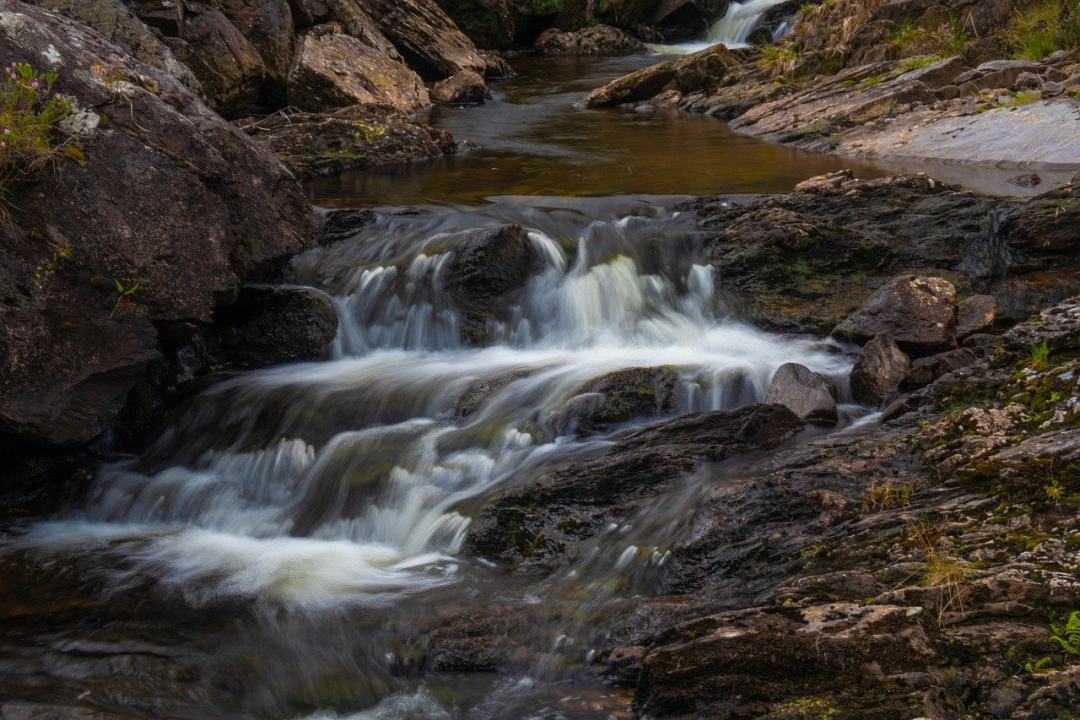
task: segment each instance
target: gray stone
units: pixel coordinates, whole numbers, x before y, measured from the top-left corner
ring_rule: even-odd
[[[837,421],[837,406],[826,379],[821,375],[800,364],[794,363],[787,363],[778,368],[771,381],[766,403],[783,405],[801,418],[812,422],[833,423]]]

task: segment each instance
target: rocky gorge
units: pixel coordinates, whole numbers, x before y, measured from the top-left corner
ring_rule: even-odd
[[[0,0],[5,93],[49,93],[0,107],[6,150],[54,105],[44,162],[5,153],[0,274],[0,497],[0,718],[253,717],[369,720],[373,718],[1068,718],[1080,703],[1080,156],[1080,6],[1035,1],[627,2],[432,0]]]

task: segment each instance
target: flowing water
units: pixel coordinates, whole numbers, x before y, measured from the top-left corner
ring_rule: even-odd
[[[746,0],[742,2],[732,0],[724,16],[711,25],[705,39],[697,42],[660,46],[654,46],[659,52],[674,53],[686,53],[695,52],[717,44],[722,44],[731,49],[748,47],[750,37],[760,25],[765,13],[788,0]],[[773,39],[778,39],[789,29],[787,23],[783,23],[777,29]]]
[[[527,75],[487,109],[448,111],[439,121],[488,147],[457,160],[388,177],[355,176],[317,184],[311,192],[326,205],[382,205],[354,236],[300,255],[289,267],[290,282],[317,288],[331,297],[341,319],[332,360],[245,373],[211,387],[179,412],[143,455],[118,459],[101,469],[87,498],[57,518],[9,527],[0,562],[0,702],[44,703],[122,713],[122,717],[247,718],[629,718],[631,693],[606,686],[589,661],[605,619],[632,612],[640,596],[664,588],[666,553],[693,534],[695,514],[725,469],[704,467],[680,487],[640,505],[628,522],[589,541],[552,576],[512,573],[466,550],[467,533],[483,502],[502,490],[538,480],[548,468],[603,453],[612,440],[578,432],[576,408],[591,381],[624,368],[666,367],[677,374],[672,404],[654,416],[734,408],[762,399],[773,371],[784,362],[798,361],[842,383],[852,357],[830,340],[772,335],[740,322],[723,300],[723,272],[710,264],[706,235],[675,192],[781,190],[836,161],[732,137],[716,121],[573,111],[581,92],[633,60],[554,65],[549,78]],[[538,263],[517,300],[484,325],[486,342],[466,343],[465,319],[447,287],[456,245],[465,233],[506,223],[522,226]],[[439,672],[429,644],[466,619],[518,648],[497,673]],[[635,156],[646,144],[659,146],[666,161]]]

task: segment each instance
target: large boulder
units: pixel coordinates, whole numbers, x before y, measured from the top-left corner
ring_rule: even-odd
[[[292,13],[287,0],[221,0],[222,11],[259,53],[264,64],[268,87],[264,88],[264,93],[272,105],[284,105],[285,85],[291,64],[295,43],[295,31]]]
[[[880,334],[871,339],[861,350],[857,358],[850,377],[852,394],[858,402],[874,407],[880,406],[909,374],[911,364],[908,356],[900,349],[888,334]]]
[[[164,38],[178,59],[191,69],[201,84],[211,107],[223,113],[238,113],[258,104],[266,74],[266,67],[257,49],[223,13],[213,8],[203,8],[199,12],[185,15],[178,37]]]
[[[543,259],[525,229],[518,225],[501,225],[492,227],[465,231],[449,236],[444,240],[453,253],[445,268],[444,283],[447,294],[462,316],[462,335],[467,342],[479,344],[484,342],[490,321],[505,319],[509,299],[524,287],[530,277],[543,267]]]
[[[801,418],[812,422],[833,423],[837,421],[837,404],[826,379],[821,375],[800,364],[794,363],[786,363],[778,368],[772,378],[766,399],[766,403],[783,405]]]
[[[718,45],[686,56],[662,62],[621,77],[591,92],[583,102],[586,107],[595,108],[612,106],[649,100],[666,91],[673,90],[684,93],[706,89],[721,83],[728,69],[741,62],[741,56],[721,45]]]
[[[513,48],[515,32],[515,21],[510,2],[506,0],[437,0],[440,6],[463,32],[480,48],[504,50]]]
[[[604,25],[598,25],[571,32],[563,32],[554,28],[547,30],[538,37],[534,44],[535,50],[542,55],[555,56],[580,55],[621,55],[646,51],[645,45],[620,29]]]
[[[626,368],[607,374],[584,384],[554,419],[555,434],[574,432],[581,436],[590,435],[604,431],[616,425],[638,419],[654,417],[671,412],[679,374],[671,367]]]
[[[346,170],[362,168],[378,168],[434,159],[455,153],[456,144],[450,133],[417,121],[390,107],[379,105],[353,105],[326,113],[291,112],[287,117],[278,115],[245,125],[245,130],[261,145],[275,153],[294,173],[306,177],[338,173]]]
[[[92,27],[140,61],[168,73],[194,90],[201,91],[201,84],[188,67],[177,59],[167,45],[129,9],[123,0],[32,0],[31,4],[64,14]]]
[[[839,337],[864,342],[880,334],[889,334],[900,348],[913,355],[927,355],[956,347],[956,328],[957,308],[955,286],[941,278],[908,275],[895,278],[886,283],[871,295],[861,307],[836,327],[833,333]]]
[[[353,37],[321,27],[309,31],[301,37],[288,79],[288,97],[290,105],[311,112],[358,104],[383,104],[405,113],[412,112],[427,106],[430,102],[427,90],[418,76],[403,64],[369,47]]]
[[[283,363],[319,360],[328,357],[337,330],[338,320],[333,302],[327,294],[311,288],[267,285],[252,285],[242,287],[235,301],[215,310],[213,327],[208,334],[218,344],[220,361],[230,367],[254,368]]]
[[[481,74],[485,72],[486,64],[471,41],[433,0],[362,0],[363,6],[385,36],[390,39],[412,67],[428,80],[439,80],[453,75],[462,70],[470,70]]]
[[[25,445],[87,442],[105,431],[148,361],[158,355],[157,329],[173,323],[209,321],[220,300],[230,298],[241,280],[263,274],[313,239],[316,221],[298,185],[276,159],[214,113],[177,79],[134,58],[85,25],[12,0],[0,1],[0,55],[58,73],[57,90],[73,97],[78,109],[65,126],[78,145],[77,161],[62,161],[13,197],[12,223],[0,245],[0,435],[15,436]]]

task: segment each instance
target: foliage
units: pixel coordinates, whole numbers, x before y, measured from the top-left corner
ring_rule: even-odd
[[[905,23],[890,35],[889,44],[895,56],[902,58],[916,56],[950,56],[962,53],[970,42],[965,26],[957,17],[953,16],[949,21],[932,27],[909,22]]]
[[[922,55],[924,56],[913,57],[902,63],[900,67],[902,72],[909,72],[926,67],[940,61],[942,58],[937,55]]]
[[[823,47],[819,48],[829,55],[844,56],[849,52],[851,41],[862,27],[869,21],[875,11],[889,0],[831,0],[818,4],[804,4],[797,13],[793,30],[793,37],[800,47],[806,47],[818,44],[817,40],[821,39]]]
[[[524,0],[520,6],[523,12],[528,15],[545,16],[560,14],[564,9],[562,0]]]
[[[1041,95],[1032,91],[1020,91],[1009,97],[1004,101],[1003,105],[1007,107],[1019,107],[1035,103],[1041,99]]]
[[[1049,348],[1047,340],[1041,342],[1032,346],[1029,353],[1030,357],[1029,365],[1034,368],[1040,368],[1046,366],[1049,356]]]
[[[869,76],[863,80],[863,85],[867,87],[874,87],[882,83],[882,78],[879,76]]]
[[[51,92],[57,77],[55,73],[38,73],[29,64],[12,62],[2,70],[0,81],[0,202],[7,206],[6,194],[11,183],[36,173],[63,151],[64,143],[55,139],[59,124],[73,112],[73,99]],[[0,208],[0,219],[6,219],[4,208]]]
[[[961,585],[967,577],[970,570],[969,564],[949,553],[942,545],[941,535],[930,522],[925,520],[918,523],[912,523],[908,528],[909,537],[913,543],[923,554],[926,562],[923,577],[923,586],[939,589],[938,614],[939,623],[943,622],[945,613],[954,610],[963,612],[963,593]]]
[[[771,77],[776,78],[793,74],[802,53],[791,45],[771,45],[762,48],[759,66]]]
[[[864,496],[863,501],[864,510],[878,512],[896,507],[909,506],[913,490],[910,486],[896,485],[888,481],[882,484],[873,483]]]
[[[1051,639],[1058,643],[1061,648],[1066,654],[1074,656],[1080,656],[1080,611],[1072,611],[1064,624],[1055,624],[1051,626],[1052,633]]]
[[[1011,23],[1001,31],[1001,36],[1013,56],[1019,59],[1040,60],[1059,49],[1070,50],[1080,47],[1080,0],[1042,0],[1017,11]]]
[[[114,278],[114,283],[117,294],[117,300],[110,314],[110,319],[122,307],[127,305],[132,302],[133,297],[139,288],[139,284],[135,283],[129,286],[119,280]]]

